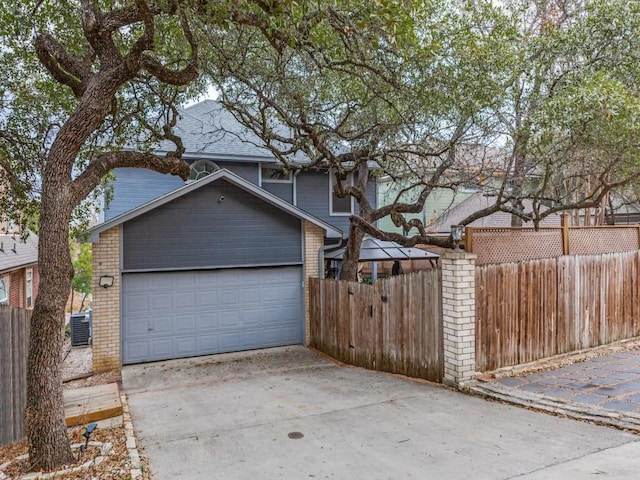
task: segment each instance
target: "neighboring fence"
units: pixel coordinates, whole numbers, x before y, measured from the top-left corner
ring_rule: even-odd
[[[565,219],[563,227],[545,227],[538,230],[531,228],[481,227],[467,227],[465,235],[465,250],[477,254],[476,265],[496,263],[512,262],[569,255],[591,255],[638,250],[640,246],[640,226],[583,226],[571,227]]]
[[[438,382],[442,382],[443,370],[443,347],[441,289],[441,269],[432,269],[376,281],[373,285],[314,278],[310,278],[310,312],[311,346],[343,362],[369,369],[403,374]]]
[[[476,367],[478,371],[489,371],[500,367],[524,363],[562,353],[591,347],[640,335],[640,251],[595,256],[568,256],[517,263],[480,266],[476,268]]]
[[[24,410],[26,406],[26,379],[29,333],[31,311],[4,305],[0,305],[0,445],[11,443],[24,438]]]

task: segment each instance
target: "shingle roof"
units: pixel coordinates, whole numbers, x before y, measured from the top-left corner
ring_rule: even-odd
[[[495,204],[496,197],[486,195],[482,193],[477,193],[470,196],[440,216],[429,226],[429,230],[436,232],[449,232],[451,229],[451,225],[459,224],[463,219],[476,212]],[[511,214],[504,212],[497,212],[476,220],[468,225],[474,227],[507,227],[511,226]],[[561,225],[561,214],[552,214],[541,221],[540,226],[546,227],[557,226]],[[523,203],[525,211],[529,213],[532,209],[532,202],[524,199]],[[532,224],[525,222],[523,226],[532,226]]]
[[[175,134],[181,137],[185,150],[184,158],[202,158],[214,160],[219,159],[245,161],[250,161],[262,160],[272,162],[276,161],[274,156],[263,146],[264,142],[237,121],[233,115],[218,102],[211,100],[206,100],[181,110],[181,115],[174,129]],[[160,144],[159,152],[172,151],[175,147],[171,142],[165,141]]]
[[[4,234],[0,236],[0,273],[8,272],[16,269],[22,267],[37,263],[38,257],[38,239],[37,235],[31,232],[24,243],[18,235]]]

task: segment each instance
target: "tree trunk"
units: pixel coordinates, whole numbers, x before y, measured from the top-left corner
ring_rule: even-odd
[[[69,313],[73,313],[74,296],[75,292],[72,287],[71,293],[71,297],[70,304]]]
[[[70,214],[69,201],[65,194],[66,186],[45,177],[41,207],[39,249],[38,255],[40,277],[38,295],[35,302],[31,323],[27,376],[27,405],[25,414],[26,430],[29,447],[31,470],[52,470],[61,465],[70,463],[74,460],[71,450],[65,421],[61,369],[65,305],[70,293],[73,271],[68,242]]]
[[[88,295],[87,293],[84,293],[82,299],[81,298],[81,303],[80,307],[78,311],[80,312],[84,311],[84,304],[86,299]]]
[[[358,263],[362,241],[365,233],[363,228],[358,224],[352,221],[349,228],[349,235],[342,263],[340,275],[340,280],[357,281],[357,275]]]

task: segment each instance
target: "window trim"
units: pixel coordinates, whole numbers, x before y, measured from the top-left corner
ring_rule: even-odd
[[[28,268],[25,272],[25,302],[26,308],[33,308],[33,268]]]
[[[0,275],[0,282],[4,287],[4,291],[6,296],[4,298],[0,298],[0,305],[7,305],[9,304],[10,296],[9,284],[8,280],[8,276]]]
[[[217,171],[221,168],[214,162],[208,159],[199,159],[189,164],[190,173],[187,183],[199,180]],[[213,166],[213,171],[207,171],[206,167],[200,171],[200,169],[196,171],[194,168],[197,165]],[[191,175],[195,172],[196,174],[196,178],[191,178]]]
[[[350,206],[350,212],[334,212],[334,206],[333,208],[334,198],[334,192],[333,188],[336,182],[335,173],[330,169],[329,175],[329,179],[328,183],[329,189],[329,215],[336,217],[345,217],[350,216],[354,214],[354,197],[349,194]],[[352,172],[347,175],[345,182],[348,185],[353,186],[354,180],[354,176]]]
[[[272,167],[261,163],[260,168],[260,184],[268,183],[279,184],[293,184],[293,172],[291,171],[288,172],[288,177],[284,179],[274,179],[269,176],[264,177],[266,176],[262,173],[264,169],[276,170],[278,167]]]

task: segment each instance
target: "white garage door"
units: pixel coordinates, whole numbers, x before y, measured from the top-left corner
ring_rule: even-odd
[[[123,275],[123,350],[123,363],[127,364],[303,343],[303,305],[302,266],[291,267],[232,269],[228,270],[149,273],[129,273]]]

